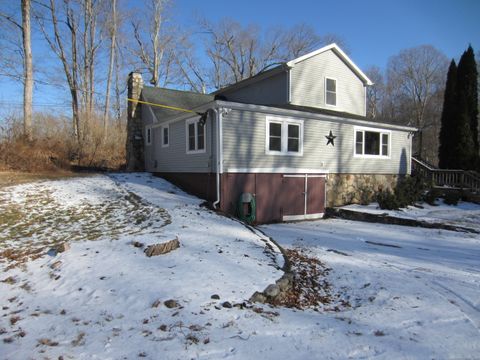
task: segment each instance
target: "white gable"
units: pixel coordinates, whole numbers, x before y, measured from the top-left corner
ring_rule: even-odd
[[[334,43],[331,44],[324,47],[309,53],[290,61],[286,63],[291,69],[298,63],[305,60],[330,50],[336,53],[352,70],[365,84],[370,86],[374,84],[353,62],[343,50]]]

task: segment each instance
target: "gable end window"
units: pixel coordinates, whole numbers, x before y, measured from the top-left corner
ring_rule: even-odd
[[[151,145],[152,143],[152,130],[149,126],[145,128],[145,141],[146,145]]]
[[[336,98],[337,90],[336,92],[337,87],[337,83],[335,79],[329,78],[325,78],[325,101],[326,105],[335,106],[337,105],[337,96]]]
[[[390,145],[391,131],[369,128],[365,128],[355,127],[355,133],[354,140],[355,144],[354,149],[354,155],[358,157],[377,157],[390,158]]]
[[[191,119],[186,121],[186,152],[190,154],[197,153],[203,153],[207,150],[205,148],[206,130],[206,125],[201,122],[197,119]]]
[[[276,117],[266,117],[266,154],[273,155],[292,155],[299,156],[303,155],[303,121],[301,120],[280,118]]]
[[[161,127],[162,145],[162,147],[168,147],[169,145],[169,126],[167,125]]]

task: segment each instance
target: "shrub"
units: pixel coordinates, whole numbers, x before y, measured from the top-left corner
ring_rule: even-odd
[[[362,187],[358,189],[359,195],[359,201],[361,205],[369,205],[372,200],[374,194],[373,190],[367,187]]]
[[[396,210],[400,208],[400,205],[396,196],[396,195],[389,190],[387,189],[387,190],[378,192],[376,198],[376,199],[381,209],[392,210]]]
[[[395,194],[398,200],[400,207],[405,207],[409,205],[412,205],[416,202],[421,200],[423,195],[428,188],[427,184],[424,179],[420,176],[410,176],[402,179],[398,184],[395,190]]]
[[[448,205],[454,205],[456,206],[461,198],[461,193],[457,191],[449,191],[445,194],[444,199],[444,203]]]
[[[433,188],[424,194],[422,198],[426,203],[433,206],[438,205],[434,202],[443,194],[440,193],[442,192],[437,189]]]
[[[381,192],[377,194],[377,200],[381,209],[385,209],[389,210],[402,208],[407,206],[412,205],[421,200],[425,192],[429,188],[429,184],[420,176],[408,176],[399,181],[399,182],[393,193],[389,190]]]

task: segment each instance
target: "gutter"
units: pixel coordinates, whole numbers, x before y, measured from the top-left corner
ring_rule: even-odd
[[[223,127],[223,108],[214,108],[212,109],[215,114],[217,128],[216,130],[217,134],[216,151],[216,157],[217,161],[216,166],[216,200],[213,204],[213,208],[217,210],[217,207],[220,202],[220,174],[223,173],[223,135],[222,131]]]

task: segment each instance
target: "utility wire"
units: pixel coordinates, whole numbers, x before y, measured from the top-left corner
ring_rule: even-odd
[[[200,120],[203,123],[205,123],[207,116],[207,112],[203,112],[203,113],[178,107],[171,106],[162,104],[154,103],[143,101],[127,98],[127,102],[128,101],[136,103],[144,104],[152,106],[164,108],[172,110],[191,113],[199,115],[201,117]]]
[[[199,115],[201,115],[201,113],[199,113],[195,112],[195,111],[177,107],[166,105],[148,102],[138,100],[127,98],[128,101],[137,103],[144,104],[152,106],[160,107],[173,110],[191,113],[195,113]]]

